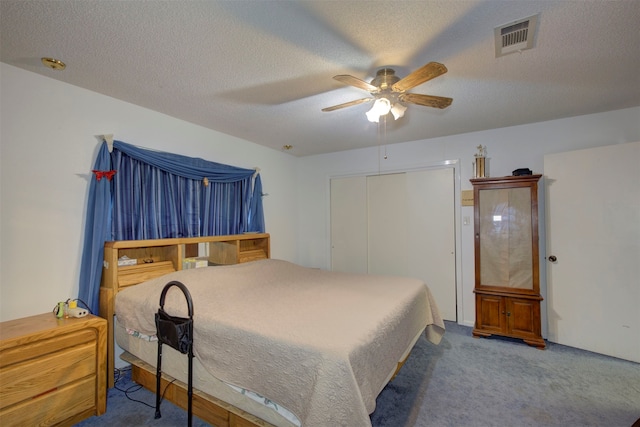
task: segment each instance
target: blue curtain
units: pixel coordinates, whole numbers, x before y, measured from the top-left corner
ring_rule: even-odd
[[[84,248],[82,253],[80,275],[79,298],[88,305],[92,313],[97,314],[99,305],[99,289],[102,272],[102,262],[104,255],[104,242],[108,240],[111,233],[111,179],[105,176],[104,172],[111,170],[111,160],[107,145],[103,143],[100,149],[94,165],[95,174],[90,181],[84,237]]]
[[[259,174],[251,169],[245,169],[180,155],[147,150],[114,140],[111,156],[104,142],[95,167],[95,179],[91,181],[83,256],[80,277],[80,299],[86,302],[92,311],[97,314],[104,242],[111,240],[131,240],[237,234],[248,231],[261,232],[265,231],[262,204],[262,187]],[[105,194],[98,192],[104,187]]]

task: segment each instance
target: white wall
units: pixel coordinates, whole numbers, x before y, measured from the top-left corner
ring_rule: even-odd
[[[260,166],[263,180],[266,229],[272,236],[272,256],[315,267],[329,268],[329,177],[378,171],[378,148],[373,148],[298,158],[51,79],[0,63],[0,321],[50,311],[57,301],[77,297],[88,181],[98,146],[96,135],[109,133],[119,140],[140,146],[192,156],[242,167]],[[388,160],[380,160],[381,171],[417,168],[448,160],[459,160],[461,189],[470,189],[471,163],[478,144],[487,145],[491,176],[509,175],[513,169],[523,166],[542,173],[544,154],[640,140],[640,111],[640,107],[572,118],[387,146]],[[461,232],[459,254],[461,261],[462,305],[459,321],[471,325],[474,319],[473,290],[473,226],[461,226],[463,216],[472,216],[472,208],[458,206],[456,221]]]
[[[472,165],[473,157],[479,144],[486,145],[489,159],[489,171],[491,176],[510,175],[515,168],[530,168],[536,173],[543,173],[543,158],[545,154],[640,140],[640,107],[552,121],[392,145],[386,148],[387,159],[378,159],[378,148],[362,149],[301,158],[297,163],[299,187],[299,225],[298,232],[299,262],[304,265],[326,268],[330,268],[329,180],[331,176],[377,172],[379,165],[382,172],[421,167],[448,160],[458,160],[460,165],[460,183],[462,189],[471,189]],[[458,322],[473,326],[475,313],[473,294],[474,281],[473,214],[472,207],[462,207],[457,199],[458,217],[456,221],[461,234],[458,255],[461,259],[461,271],[462,307],[458,307]],[[541,184],[540,211],[544,212],[544,184]],[[542,262],[541,279],[546,283],[546,265]],[[461,225],[464,216],[471,217],[471,225]],[[543,257],[545,251],[543,239],[540,249]],[[544,240],[544,222],[540,231]]]
[[[272,234],[272,256],[296,262],[296,216],[295,157],[223,134],[7,65],[0,63],[0,286],[0,320],[8,320],[49,311],[59,301],[77,297],[88,183],[99,144],[95,135],[114,134],[115,139],[139,146],[182,154],[246,168],[260,167],[264,191],[270,195],[264,198],[266,230]]]

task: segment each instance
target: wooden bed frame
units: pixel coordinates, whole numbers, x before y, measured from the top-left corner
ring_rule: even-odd
[[[208,423],[218,427],[277,427],[265,421],[232,405],[194,388],[192,398],[192,411],[193,415]],[[132,380],[154,393],[156,392],[156,368],[126,352],[119,356],[132,365]],[[164,398],[180,407],[186,411],[188,405],[187,384],[173,378],[163,372],[161,382],[161,389],[164,393]]]
[[[221,400],[194,388],[192,398],[192,414],[202,420],[218,427],[276,427],[276,426]],[[131,354],[124,352],[120,357],[132,365],[132,380],[156,394],[156,368]],[[164,398],[180,407],[186,411],[188,406],[187,384],[180,381],[162,372],[161,389],[164,393]],[[396,370],[390,381],[394,379],[409,356],[397,364]]]
[[[196,238],[188,238],[106,242],[104,250],[104,262],[100,293],[100,315],[108,321],[107,360],[107,380],[109,389],[114,386],[114,335],[115,296],[121,289],[182,269],[184,260],[194,256],[193,244],[209,244],[209,263],[225,265],[270,258],[270,237],[267,233],[223,236],[215,236]],[[194,388],[192,411],[195,416],[218,427],[275,427],[274,425],[232,405]],[[132,365],[132,380],[154,393],[156,392],[156,368],[126,352],[119,357]],[[186,384],[163,373],[161,384],[165,399],[186,410],[188,401]],[[120,266],[117,261],[123,256],[138,260],[135,265]],[[391,380],[395,377],[407,358],[399,362]]]

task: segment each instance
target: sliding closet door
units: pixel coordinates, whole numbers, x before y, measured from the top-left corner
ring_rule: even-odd
[[[412,196],[408,197],[407,222],[409,231],[408,248],[408,276],[421,278],[429,287],[445,320],[456,321],[456,286],[455,251],[454,169],[444,168],[407,173],[407,193]]]
[[[428,285],[435,298],[444,319],[456,321],[455,240],[454,217],[454,188],[453,169],[445,168],[413,172],[331,179],[331,248],[332,270],[336,271],[407,276],[421,279]]]
[[[358,273],[367,273],[367,210],[366,191],[367,181],[365,176],[337,178],[331,180],[330,192],[331,248],[331,270],[336,271]]]
[[[407,276],[408,271],[408,212],[407,179],[405,173],[371,176],[367,178],[368,226],[368,272],[374,274],[397,275]]]
[[[454,198],[453,169],[445,168],[387,175],[371,176],[367,179],[368,201],[368,269],[369,273],[407,276],[421,279],[429,286],[444,319],[456,321],[456,313]]]

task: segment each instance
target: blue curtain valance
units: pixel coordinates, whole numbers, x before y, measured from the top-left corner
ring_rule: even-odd
[[[236,167],[205,160],[204,159],[185,156],[171,153],[155,151],[141,148],[119,141],[114,141],[113,146],[114,150],[118,150],[135,159],[168,173],[195,180],[201,180],[205,177],[209,180],[217,182],[227,183],[239,181],[253,176],[256,170]]]

